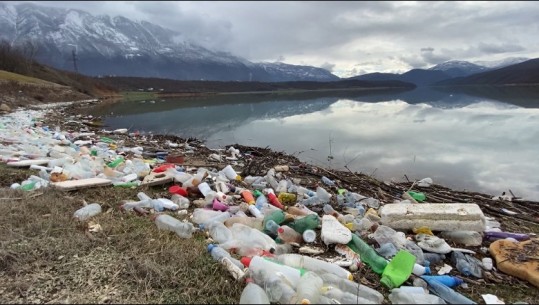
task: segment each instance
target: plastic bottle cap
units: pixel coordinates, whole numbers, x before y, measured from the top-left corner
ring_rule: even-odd
[[[431,274],[431,270],[430,267],[425,267],[425,274]]]
[[[278,233],[284,233],[284,229],[280,227],[279,229],[278,227],[278,231],[277,229]]]
[[[207,251],[209,252],[213,251],[211,250],[217,246],[213,244],[209,244],[207,247]]]
[[[245,267],[249,267],[250,264],[252,259],[251,257],[242,257],[240,260],[240,261]]]

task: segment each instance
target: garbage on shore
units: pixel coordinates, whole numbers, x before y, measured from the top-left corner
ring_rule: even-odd
[[[145,216],[159,229],[186,239],[200,232],[208,233],[208,255],[223,266],[234,280],[246,284],[239,303],[358,303],[381,304],[385,299],[380,291],[390,289],[388,299],[394,304],[414,304],[476,303],[461,293],[466,279],[496,279],[498,273],[503,272],[527,281],[538,287],[539,268],[520,268],[526,264],[537,265],[538,238],[532,233],[504,231],[493,216],[501,216],[537,223],[534,202],[496,197],[477,193],[457,192],[436,185],[430,177],[411,183],[385,183],[361,174],[330,170],[303,163],[293,157],[263,149],[234,145],[221,149],[209,149],[200,141],[171,137],[144,135],[124,129],[104,130],[89,117],[63,118],[62,127],[50,128],[41,121],[50,110],[22,110],[0,117],[0,160],[8,166],[29,168],[36,171],[25,180],[14,182],[10,188],[26,191],[49,188],[71,191],[88,187],[124,187],[141,189],[136,199],[130,198],[119,204],[121,211]],[[102,212],[100,203],[91,203],[74,212],[73,217],[79,221],[88,221]],[[150,198],[143,189],[155,186],[168,186],[169,198]],[[505,261],[508,250],[527,254],[510,260],[512,267]],[[362,283],[361,274],[371,273],[372,288]],[[189,214],[188,219],[180,220],[174,214]],[[92,223],[91,230],[102,230],[98,224]]]

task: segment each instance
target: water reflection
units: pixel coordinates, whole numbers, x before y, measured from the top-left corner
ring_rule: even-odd
[[[109,113],[105,122],[112,128],[126,127],[158,133],[171,133],[205,139],[210,148],[235,143],[272,148],[294,154],[304,161],[334,168],[343,168],[346,164],[350,169],[370,174],[378,178],[402,181],[405,174],[411,179],[430,177],[436,182],[450,187],[499,194],[510,189],[518,196],[539,200],[539,165],[536,161],[539,133],[539,109],[521,107],[496,101],[492,98],[472,96],[456,92],[439,92],[429,98],[428,93],[416,92],[389,93],[385,92],[353,93],[346,97],[325,96],[319,97],[277,96],[234,96],[146,103],[120,103],[92,110],[94,114]],[[334,158],[328,162],[330,153]]]

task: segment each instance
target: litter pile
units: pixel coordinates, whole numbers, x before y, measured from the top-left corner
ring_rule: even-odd
[[[410,183],[384,183],[358,173],[333,171],[300,162],[297,158],[265,149],[235,145],[220,149],[210,149],[197,140],[166,136],[142,135],[125,129],[103,130],[92,116],[67,115],[65,106],[52,112],[43,110],[22,110],[0,117],[0,158],[7,166],[32,168],[37,172],[25,180],[11,184],[11,188],[27,191],[50,187],[68,191],[89,187],[118,187],[141,188],[136,200],[124,200],[119,207],[125,212],[149,216],[159,230],[173,231],[180,238],[192,238],[193,234],[202,232],[209,237],[208,254],[224,266],[235,280],[246,283],[239,304],[254,303],[345,303],[378,304],[386,302],[382,292],[389,291],[388,300],[394,304],[472,304],[477,303],[458,292],[480,279],[493,282],[501,281],[505,273],[527,281],[539,288],[539,241],[534,233],[504,232],[494,215],[537,223],[536,202],[524,201],[514,197],[493,198],[480,193],[454,192],[437,185],[429,178]],[[93,202],[74,212],[73,217],[81,222],[101,213],[101,205]],[[150,198],[143,189],[157,185],[168,187],[169,197]],[[61,117],[63,124],[53,130],[44,124],[46,115],[48,122]],[[488,294],[482,296],[488,305],[500,302],[496,296]],[[189,221],[180,221],[173,214],[190,214]]]

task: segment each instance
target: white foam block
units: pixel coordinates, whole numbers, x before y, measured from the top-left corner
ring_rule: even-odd
[[[486,222],[484,214],[477,204],[449,203],[432,203],[410,204],[395,204],[386,204],[379,209],[382,225],[386,225],[394,229],[408,230],[414,228],[425,226],[436,231],[446,231],[467,230],[479,232],[484,231]]]

